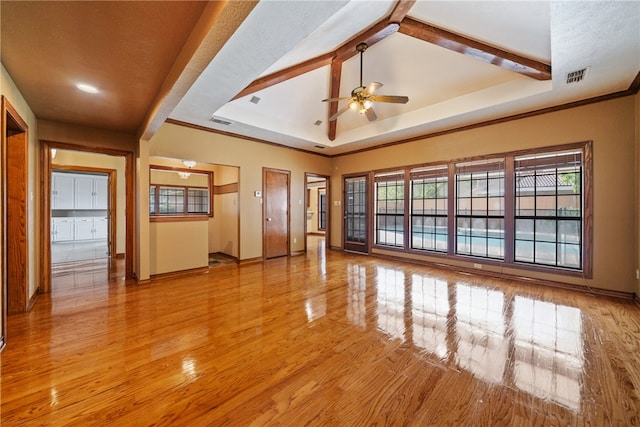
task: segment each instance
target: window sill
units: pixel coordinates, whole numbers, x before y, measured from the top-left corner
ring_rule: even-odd
[[[150,222],[179,222],[200,221],[206,221],[214,217],[209,215],[199,215],[179,216],[164,215],[160,216],[149,216]]]

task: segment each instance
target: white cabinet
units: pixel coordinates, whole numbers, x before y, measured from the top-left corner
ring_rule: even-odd
[[[74,218],[74,240],[93,240],[93,218]]]
[[[51,242],[67,241],[74,240],[74,220],[71,218],[53,218],[51,222]]]
[[[70,174],[64,174],[52,173],[51,209],[74,209],[75,177]]]
[[[77,217],[75,218],[52,218],[51,223],[51,242],[76,241],[87,240],[108,239],[108,219],[101,217]]]
[[[92,209],[94,205],[94,198],[93,194],[94,180],[91,176],[75,176],[75,182],[74,205],[75,209]]]
[[[93,225],[93,239],[108,239],[108,220],[105,218],[94,218]]]
[[[104,210],[108,209],[108,178],[105,176],[96,176],[93,180],[93,209],[100,210]]]
[[[106,210],[108,207],[108,180],[107,176],[97,175],[89,175],[53,172],[52,180],[51,208],[58,210]]]

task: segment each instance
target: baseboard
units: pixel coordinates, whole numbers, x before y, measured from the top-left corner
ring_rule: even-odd
[[[633,296],[633,298],[637,305],[640,307],[640,296],[636,293],[634,293]]]
[[[217,255],[223,255],[223,256],[235,261],[237,264],[238,262],[238,258],[234,256],[221,252],[216,252],[212,253],[208,253],[209,257]]]
[[[39,296],[41,292],[41,290],[39,287],[34,293],[29,300],[27,307],[25,311],[27,312],[31,311],[32,308]]]
[[[327,234],[320,232],[307,232],[307,235],[310,236],[323,236],[323,237]]]
[[[198,274],[209,274],[209,266],[206,267],[200,267],[192,269],[183,270],[152,275],[150,277],[150,281],[153,282],[168,279]]]
[[[134,273],[132,277],[133,280],[135,281],[136,285],[145,285],[150,283],[151,282],[150,279],[140,280],[136,274]]]
[[[253,258],[242,260],[240,260],[239,264],[242,265],[252,264],[256,263],[260,263],[264,261],[265,260],[261,257],[255,257],[257,258]]]
[[[290,253],[290,256],[295,256],[304,255],[305,253],[305,251],[294,251]]]
[[[115,255],[115,259],[123,259],[125,258],[125,254],[123,253],[118,253]]]

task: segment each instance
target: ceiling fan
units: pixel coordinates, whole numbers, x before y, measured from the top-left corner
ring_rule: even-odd
[[[364,87],[362,81],[362,75],[363,53],[369,47],[365,42],[356,45],[356,50],[360,52],[360,85],[351,91],[351,97],[344,97],[323,99],[322,102],[335,102],[345,100],[352,101],[343,107],[336,113],[329,118],[329,121],[333,121],[347,110],[351,109],[365,115],[370,122],[378,119],[372,107],[372,102],[395,103],[405,104],[409,100],[407,96],[379,95],[374,95],[374,91],[383,86],[381,82],[371,82],[368,86]]]

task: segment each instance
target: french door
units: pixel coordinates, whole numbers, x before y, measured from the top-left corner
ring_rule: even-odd
[[[344,177],[343,185],[344,191],[344,205],[343,246],[344,250],[365,253],[369,253],[369,244],[368,240],[369,232],[368,196],[369,180],[368,175],[353,176]]]

